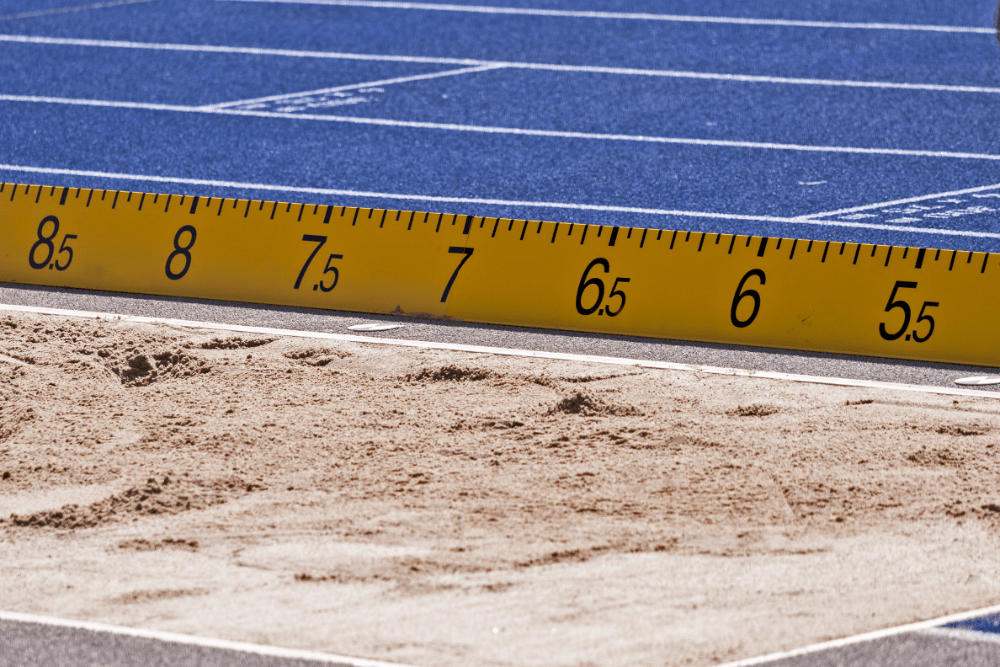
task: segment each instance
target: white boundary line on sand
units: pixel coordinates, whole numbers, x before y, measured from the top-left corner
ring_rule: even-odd
[[[807,217],[788,217],[719,213],[618,206],[551,202],[541,202],[419,195],[294,186],[145,175],[0,164],[0,172],[6,171],[142,181],[281,192],[290,192],[321,195],[377,198],[393,200],[485,205],[515,206],[607,212],[613,212],[710,219],[814,225],[819,226],[883,230],[901,233],[913,233],[980,238],[1000,238],[1000,233],[915,227],[857,222],[814,220]]]
[[[483,6],[430,3],[360,0],[220,0],[230,1],[267,3],[319,5],[382,9],[424,10],[503,15],[514,15],[598,19],[706,23],[766,26],[916,31],[956,33],[992,34],[996,31],[992,28],[976,27],[881,23],[862,23],[728,17],[588,11],[557,10],[495,6]]]
[[[810,645],[802,648],[784,652],[779,652],[753,658],[720,664],[714,667],[754,667],[772,662],[806,655],[886,638],[910,632],[923,631],[943,625],[962,621],[993,614],[1000,613],[1000,605],[946,616],[935,619],[904,625],[849,637]]]
[[[45,45],[74,46],[244,55],[349,60],[362,61],[475,66],[557,72],[674,78],[729,82],[777,84],[946,92],[1000,94],[1000,88],[992,87],[958,85],[785,77],[724,73],[699,72],[678,70],[661,70],[590,65],[575,65],[437,57],[346,53],[340,52],[168,43],[160,43],[0,34],[0,42]]]
[[[8,311],[135,323],[156,324],[194,329],[220,330],[247,333],[351,342],[471,353],[600,364],[692,372],[738,377],[745,377],[859,388],[867,388],[947,395],[1000,399],[1000,392],[930,386],[830,377],[804,375],[635,359],[471,345],[342,334],[215,323],[207,322],[28,306],[0,304],[0,312]]]
[[[88,631],[99,633],[154,640],[182,645],[244,653],[283,659],[339,664],[348,667],[407,667],[398,663],[392,663],[307,651],[194,636],[162,631],[132,628],[100,623],[65,619],[12,612],[0,611],[0,621],[42,625]]]

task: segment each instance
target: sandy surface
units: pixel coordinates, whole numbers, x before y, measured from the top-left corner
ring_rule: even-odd
[[[68,617],[426,665],[708,665],[1000,602],[1000,401],[792,383],[285,338],[274,339],[42,316],[3,316],[0,323],[0,596],[6,610]]]

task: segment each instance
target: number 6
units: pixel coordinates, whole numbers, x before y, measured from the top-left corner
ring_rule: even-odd
[[[739,328],[743,328],[748,326],[754,321],[758,314],[761,304],[760,294],[755,290],[749,289],[743,292],[743,288],[748,279],[755,276],[760,280],[761,285],[766,284],[766,277],[763,271],[759,269],[753,269],[743,276],[738,285],[731,307],[731,321],[733,325]],[[751,298],[754,304],[752,312],[747,320],[740,320],[737,316],[737,309],[744,298]]]

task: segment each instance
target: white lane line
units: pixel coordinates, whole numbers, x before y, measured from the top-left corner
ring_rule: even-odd
[[[715,667],[754,667],[765,664],[802,656],[892,637],[906,633],[923,631],[943,625],[972,619],[993,614],[1000,613],[1000,605],[956,614],[939,618],[895,627],[849,637],[815,644],[793,650],[782,652],[778,652],[758,657],[721,664]]]
[[[967,642],[978,642],[1000,644],[1000,635],[994,633],[974,631],[970,629],[954,628],[930,628],[921,630],[917,633],[924,636]]]
[[[7,95],[0,95],[0,101],[70,105],[145,110],[182,112],[191,113],[234,113],[231,111],[223,110],[215,111],[202,109],[196,106],[155,103],[82,99],[40,96]]]
[[[96,171],[0,164],[0,171],[6,171],[167,183],[336,196],[364,197],[394,200],[520,207],[529,207],[642,214],[709,219],[813,225],[827,227],[860,228],[912,233],[979,238],[1000,238],[1000,233],[912,227],[837,221],[815,220],[774,216],[736,214],[588,204],[436,196],[278,185],[257,183],[171,177]]]
[[[718,375],[820,384],[847,387],[877,389],[946,395],[1000,399],[1000,392],[919,385],[762,371],[624,358],[493,347],[319,332],[215,323],[175,319],[126,315],[110,313],[0,304],[0,311],[10,311],[48,315],[163,325],[196,329],[221,330],[247,333],[340,341],[484,354],[622,366],[704,373]]]
[[[488,61],[471,59],[386,55],[355,54],[335,52],[247,47],[165,43],[134,42],[130,41],[48,37],[5,34],[0,34],[0,42],[108,48],[117,48],[162,51],[232,54],[243,55],[330,59],[340,59],[365,61],[415,63],[430,64],[475,65],[492,64]]]
[[[240,55],[352,60],[365,61],[415,63],[426,64],[475,65],[491,64],[490,61],[467,59],[409,56],[357,54],[336,52],[208,45],[136,42],[128,41],[46,37],[22,35],[0,34],[0,42],[106,48],[114,48],[202,53],[236,54]]]
[[[1000,189],[1000,184],[990,185],[914,197],[837,210],[805,215],[796,219],[803,221],[814,220],[820,218],[847,214],[857,212],[885,208],[930,200],[978,193],[993,190]]]
[[[669,145],[679,145],[820,153],[922,157],[969,160],[1000,161],[1000,154],[993,154],[905,149],[824,146],[763,142],[698,139],[692,138],[544,130],[496,126],[485,126],[417,121],[406,121],[364,117],[210,108],[182,105],[19,95],[0,95],[0,101],[168,111],[186,113],[218,114],[304,121],[311,121],[470,133],[600,141],[630,142]]]
[[[523,62],[410,56],[357,54],[337,52],[178,44],[29,36],[0,34],[0,42],[52,45],[226,54],[387,62],[476,66],[494,66],[502,68],[560,72],[691,79],[730,82],[888,89],[940,92],[1000,94],[1000,88],[975,86],[803,78],[684,71],[577,65],[567,65]]]
[[[860,88],[913,90],[918,91],[1000,94],[1000,88],[992,87],[871,81],[805,78],[696,72],[673,70],[657,70],[605,67],[523,63],[499,63],[511,69],[539,70],[560,72],[606,74],[690,79],[732,82]]]
[[[995,34],[995,28],[885,23],[861,23],[726,17],[592,11],[581,11],[426,3],[353,0],[220,0],[222,1],[320,5],[386,9],[422,10],[504,15],[543,16],[550,17],[700,23],[768,26],[911,31],[922,31],[952,33]]]
[[[126,5],[151,2],[155,0],[117,0],[119,1],[97,3],[93,4],[47,9],[0,16],[0,21],[12,20],[30,18],[58,14],[97,9],[116,7]]]
[[[296,660],[343,665],[347,667],[407,667],[400,664],[301,650],[289,649],[180,634],[162,631],[134,628],[92,622],[72,620],[13,612],[0,611],[0,622],[23,623],[73,629],[113,635],[160,641],[175,644],[228,651],[291,660]]]
[[[793,218],[674,210],[617,206],[611,206],[565,203],[416,195],[339,189],[319,188],[227,181],[183,178],[133,174],[0,164],[0,171],[7,171],[117,179],[218,187],[338,196],[365,197],[395,200],[406,200],[447,203],[516,206],[631,213],[716,219],[742,220],[760,222],[795,222]],[[829,223],[820,222],[823,226]]]
[[[295,93],[228,102],[224,103],[200,106],[199,110],[213,110],[245,105],[266,103],[345,91],[365,88],[385,86],[459,75],[501,69],[503,65],[485,65],[481,66],[388,79]]]

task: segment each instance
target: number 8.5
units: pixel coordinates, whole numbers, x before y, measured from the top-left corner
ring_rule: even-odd
[[[29,252],[29,265],[34,269],[43,269],[48,265],[50,269],[54,268],[59,271],[65,271],[73,261],[73,248],[67,245],[68,240],[79,238],[74,234],[65,234],[57,253],[55,249],[54,240],[59,233],[60,222],[56,216],[47,216],[39,224],[37,231],[38,240],[33,244]],[[62,264],[58,260],[51,264],[50,263],[54,255],[61,255],[68,252],[68,259]],[[47,252],[44,258],[40,261],[35,260],[39,247],[45,247]],[[44,233],[46,223],[52,223],[52,231],[47,237]]]

